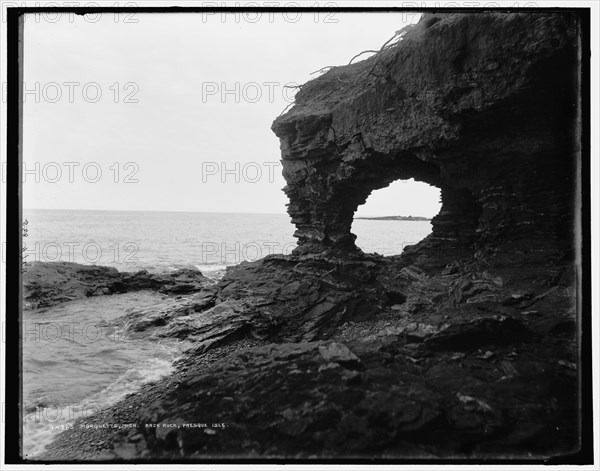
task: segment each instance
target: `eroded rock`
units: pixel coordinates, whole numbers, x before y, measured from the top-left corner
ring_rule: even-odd
[[[26,263],[27,271],[23,274],[24,304],[24,309],[32,309],[51,306],[66,301],[93,296],[115,294],[143,290],[153,290],[168,294],[189,294],[201,290],[212,282],[199,271],[194,269],[182,269],[169,273],[154,274],[144,270],[133,273],[119,272],[116,268],[92,265],[85,265],[69,262],[38,262]]]
[[[283,458],[447,458],[548,457],[575,452],[579,446],[579,401],[577,387],[577,347],[573,325],[576,301],[572,230],[574,223],[576,106],[577,17],[568,13],[495,13],[425,15],[400,43],[367,60],[334,69],[301,87],[294,107],[274,122],[273,129],[280,138],[289,214],[297,228],[298,250],[291,256],[275,256],[229,268],[221,282],[177,306],[176,315],[151,313],[137,318],[139,328],[196,342],[197,347],[178,367],[176,374],[89,420],[110,422],[122,416],[138,425],[131,431],[108,432],[113,453],[130,459]],[[433,220],[433,234],[395,258],[366,255],[357,250],[350,229],[354,212],[371,192],[401,178],[413,178],[441,187],[443,209]],[[70,441],[78,438],[69,430],[48,456],[81,456]],[[161,429],[147,424],[176,424]],[[238,342],[258,342],[240,349]]]
[[[506,264],[527,266],[572,256],[572,240],[562,230],[575,224],[573,135],[576,124],[573,113],[568,111],[579,97],[573,72],[577,67],[578,18],[573,14],[495,13],[426,14],[418,24],[409,28],[401,41],[381,53],[351,65],[334,68],[302,86],[295,98],[295,106],[274,121],[272,128],[280,139],[289,215],[297,228],[298,246],[296,253],[344,253],[357,250],[350,230],[354,213],[371,192],[399,179],[413,178],[441,188],[442,210],[432,221],[433,232],[425,241],[405,249],[404,258],[417,266],[442,268],[461,259],[474,257],[490,266]]]

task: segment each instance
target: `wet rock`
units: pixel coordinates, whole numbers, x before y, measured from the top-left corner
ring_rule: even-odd
[[[194,300],[190,298],[182,299],[177,299],[169,297],[151,306],[142,308],[132,308],[122,317],[116,320],[114,324],[122,327],[125,333],[130,334],[142,333],[159,329],[171,322],[174,318],[187,315],[194,312],[195,304]]]
[[[146,289],[153,290],[168,294],[187,294],[199,291],[212,282],[209,279],[203,276],[200,270],[184,268],[168,273],[149,273],[144,270],[133,273],[123,272],[121,278],[121,289],[128,291],[142,290]]]
[[[25,308],[38,308],[50,306],[65,301],[113,292],[120,281],[119,273],[115,268],[83,265],[66,262],[35,262],[26,264],[27,271],[23,275],[23,284]]]
[[[93,296],[107,295],[142,290],[154,290],[170,294],[178,294],[195,292],[212,283],[197,270],[183,269],[169,273],[153,274],[143,270],[135,273],[119,272],[116,268],[91,265],[84,265],[68,262],[33,262],[26,264],[27,271],[23,275],[24,300],[26,309],[33,309],[51,306],[66,301]]]
[[[189,315],[177,317],[165,328],[158,332],[158,336],[185,339],[195,342],[194,352],[198,354],[228,338],[233,337],[248,329],[252,316],[242,308],[243,303],[232,301],[220,303],[206,311]]]

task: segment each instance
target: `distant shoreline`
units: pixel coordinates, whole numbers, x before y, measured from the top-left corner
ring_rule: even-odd
[[[418,216],[382,216],[380,217],[356,217],[353,219],[372,220],[378,220],[399,221],[429,221],[432,219]]]

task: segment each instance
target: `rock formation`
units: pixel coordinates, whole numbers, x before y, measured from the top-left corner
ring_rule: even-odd
[[[525,258],[556,259],[571,257],[576,201],[577,136],[578,20],[566,14],[477,14],[427,15],[405,33],[401,41],[371,58],[349,66],[336,67],[300,88],[293,109],[275,120],[273,129],[280,139],[289,215],[297,228],[298,253],[319,253],[334,249],[355,250],[351,226],[355,209],[365,202],[370,193],[398,179],[413,178],[441,188],[443,207],[433,222],[433,232],[422,245],[421,258],[433,253],[427,263],[442,266],[466,254],[480,258],[492,253],[515,264]]]
[[[544,458],[576,452],[580,444],[577,325],[577,258],[579,135],[579,17],[566,13],[496,13],[424,15],[417,25],[406,30],[402,40],[364,61],[333,69],[301,87],[294,108],[274,121],[273,129],[280,138],[289,214],[297,228],[298,247],[292,256],[275,256],[229,268],[224,278],[178,306],[176,314],[132,312],[128,321],[133,332],[190,339],[197,345],[178,367],[176,374],[93,418],[90,422],[134,421],[138,427],[118,432],[65,432],[44,458],[51,459],[162,459],[293,458],[314,459],[352,457],[391,459],[434,458]],[[413,178],[441,188],[443,209],[433,220],[433,234],[395,258],[364,254],[356,248],[350,229],[355,210],[371,192],[401,178]],[[204,428],[190,428],[186,423],[210,423]],[[170,429],[146,424],[176,424]]]
[[[144,270],[133,273],[127,272],[119,272],[116,268],[91,265],[85,265],[69,262],[41,262],[37,261],[25,264],[26,270],[23,276],[24,304],[24,309],[34,309],[52,306],[62,302],[94,296],[115,294],[143,290],[155,290],[167,294],[185,294],[199,291],[204,287],[211,284],[210,280],[202,275],[198,269],[182,269],[166,274],[153,274]]]

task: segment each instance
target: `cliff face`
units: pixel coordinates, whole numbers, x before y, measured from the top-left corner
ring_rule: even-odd
[[[305,84],[297,94],[294,108],[274,121],[273,130],[280,137],[289,214],[297,228],[298,254],[330,252],[346,253],[356,249],[350,229],[356,208],[365,202],[370,193],[398,179],[413,178],[441,188],[443,207],[433,221],[433,233],[412,254],[424,266],[442,266],[464,256],[482,260],[493,255],[494,263],[548,262],[569,256],[573,238],[577,152],[576,142],[577,124],[577,21],[566,14],[479,14],[425,15],[397,44],[364,61],[347,66],[333,68],[319,78]]]

